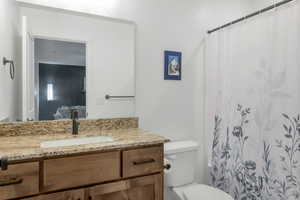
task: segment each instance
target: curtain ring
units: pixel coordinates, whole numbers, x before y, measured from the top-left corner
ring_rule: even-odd
[[[275,12],[277,9],[277,4],[276,0],[273,0],[273,8]]]

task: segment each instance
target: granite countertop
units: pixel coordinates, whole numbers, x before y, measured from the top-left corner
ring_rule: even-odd
[[[114,130],[84,131],[80,132],[78,136],[73,136],[70,132],[66,133],[61,133],[57,134],[53,133],[51,134],[11,136],[0,136],[0,157],[7,157],[9,162],[36,159],[42,158],[68,155],[72,154],[92,152],[99,151],[106,151],[119,149],[123,148],[138,147],[142,146],[159,144],[164,143],[169,141],[167,138],[159,136],[147,131],[137,128],[131,128],[127,129],[120,129]],[[41,148],[40,144],[45,141],[50,141],[55,140],[75,138],[93,137],[96,136],[110,136],[115,140],[112,142],[103,142],[91,144],[62,147]]]

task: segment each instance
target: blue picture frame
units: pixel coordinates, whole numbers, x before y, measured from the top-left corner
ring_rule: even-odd
[[[182,70],[182,54],[181,52],[171,51],[164,51],[164,80],[181,80]]]

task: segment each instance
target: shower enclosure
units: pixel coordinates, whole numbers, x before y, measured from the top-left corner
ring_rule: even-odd
[[[205,59],[206,82],[205,131],[209,140],[210,176],[211,184],[229,193],[237,200],[300,200],[300,80],[300,5],[298,1],[294,1],[282,6],[213,33],[208,36],[205,45]]]

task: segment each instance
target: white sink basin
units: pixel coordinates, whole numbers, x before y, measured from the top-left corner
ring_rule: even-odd
[[[54,140],[42,142],[40,145],[41,148],[61,147],[80,145],[97,143],[104,142],[112,142],[115,140],[111,137],[105,136],[97,136],[99,137],[95,137],[77,138],[68,139],[58,140]]]

